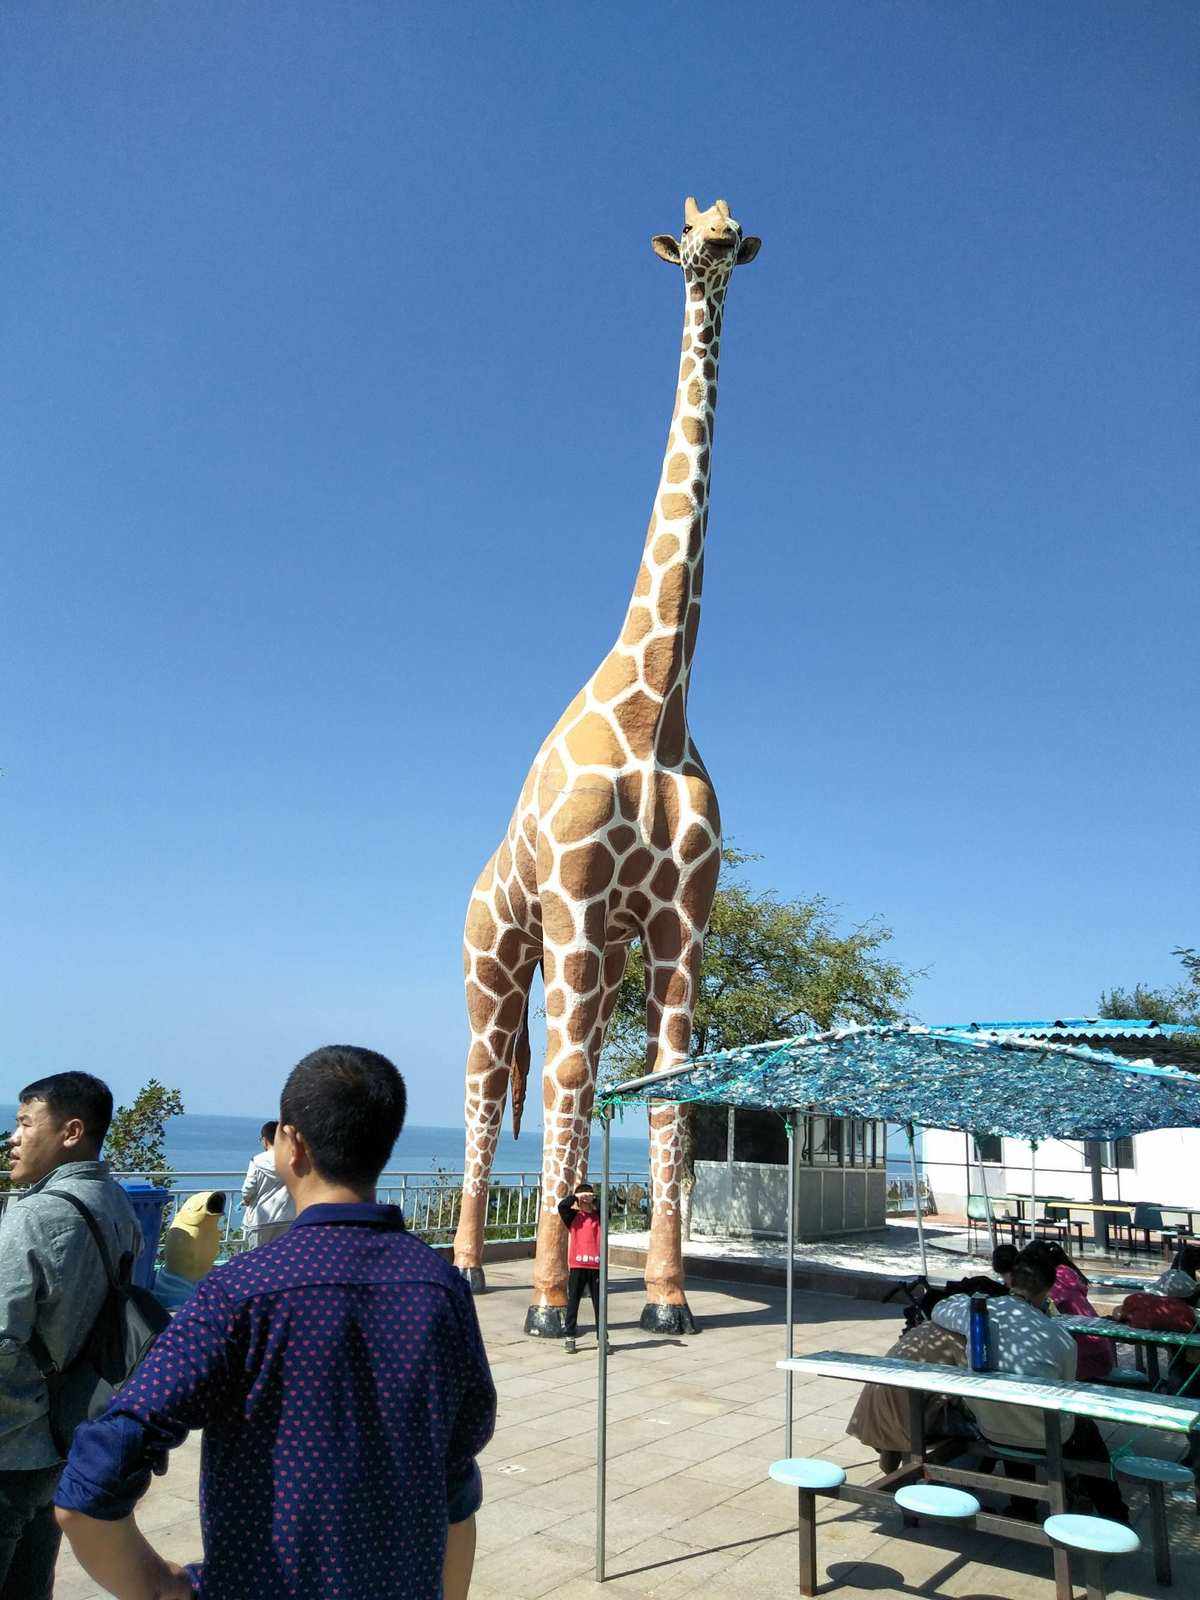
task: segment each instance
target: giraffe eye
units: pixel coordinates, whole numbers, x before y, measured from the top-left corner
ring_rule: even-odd
[[[685,224],[682,231],[684,235],[689,234],[692,230],[692,224]]]

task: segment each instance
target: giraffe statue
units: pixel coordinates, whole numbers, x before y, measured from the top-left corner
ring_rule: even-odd
[[[485,1287],[481,1262],[488,1182],[506,1098],[511,1093],[514,1135],[519,1132],[530,1060],[528,1005],[533,973],[542,965],[548,1026],[544,1071],[542,1204],[526,1333],[559,1338],[566,1298],[566,1232],[555,1208],[585,1175],[597,1065],[631,941],[641,939],[646,966],[647,1071],[666,1068],[687,1058],[702,948],[718,877],[722,836],[715,790],[687,727],[687,695],[699,620],[723,304],[733,265],[753,261],[762,241],[744,235],[723,199],[702,213],[689,196],[681,238],[657,235],[651,245],[658,257],[683,269],[685,309],[678,385],[659,486],[631,599],[618,640],[543,742],[528,772],[506,834],[473,888],[465,923],[464,968],[471,1038],[466,1069],[466,1162],[454,1261],[477,1292]],[[684,1294],[680,1223],[681,1140],[677,1108],[662,1105],[650,1113],[652,1205],[642,1328],[665,1333],[696,1331]]]

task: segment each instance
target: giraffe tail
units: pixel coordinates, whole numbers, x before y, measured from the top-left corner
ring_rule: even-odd
[[[513,1138],[519,1137],[531,1060],[531,1052],[528,1017],[529,1013],[529,1002],[527,997],[518,1030],[515,1037],[509,1069]]]

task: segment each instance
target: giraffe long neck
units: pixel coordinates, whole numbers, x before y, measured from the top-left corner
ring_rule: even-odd
[[[621,638],[626,647],[642,644],[641,687],[665,703],[670,699],[684,705],[699,623],[723,303],[727,278],[712,288],[685,268],[685,307],[679,382],[654,509],[650,519],[642,559]]]

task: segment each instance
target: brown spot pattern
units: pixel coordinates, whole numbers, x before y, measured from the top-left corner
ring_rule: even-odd
[[[644,847],[639,847],[631,853],[621,867],[618,880],[621,886],[628,887],[639,884],[643,881],[653,864],[654,859],[650,851]]]
[[[594,843],[564,852],[560,865],[560,880],[567,893],[577,900],[588,898],[601,892],[611,882],[616,865],[610,852],[601,845]]]
[[[491,948],[496,936],[496,924],[485,903],[474,898],[470,903],[465,928],[465,938],[475,949],[487,950]]]
[[[711,908],[720,866],[720,853],[715,849],[695,867],[684,882],[680,902],[689,919],[697,927],[704,925]]]
[[[677,633],[653,639],[646,646],[644,652],[644,676],[648,685],[661,695],[666,693],[677,675],[681,660],[680,642]]]
[[[658,615],[661,623],[668,626],[678,625],[688,603],[690,580],[688,567],[682,562],[667,570],[662,577],[658,598]]]
[[[637,644],[651,628],[652,622],[649,610],[642,606],[631,606],[622,636],[622,641],[628,644]]]
[[[636,680],[636,667],[631,657],[615,653],[609,656],[596,676],[593,686],[597,699],[606,702],[613,699]]]
[[[595,952],[588,950],[569,953],[564,959],[563,972],[564,981],[574,990],[581,993],[591,991],[598,983],[600,968],[600,958]]]
[[[614,767],[624,764],[625,757],[613,730],[606,720],[594,712],[588,712],[566,737],[567,748],[573,760],[579,765],[597,765]]]
[[[575,934],[574,918],[569,907],[555,892],[547,890],[542,897],[542,909],[545,932],[548,939],[557,944],[564,945],[571,941]]]
[[[675,520],[689,515],[694,509],[693,502],[689,495],[678,493],[667,493],[662,496],[661,507],[665,520]]]
[[[653,744],[654,730],[660,706],[639,689],[614,707],[614,715],[635,757],[642,759],[649,755]]]
[[[660,900],[669,901],[674,894],[679,882],[679,870],[670,859],[662,861],[649,886],[653,895]]]
[[[660,722],[658,746],[661,759],[667,766],[676,765],[682,758],[686,733],[684,695],[682,686],[677,686],[669,697]]]
[[[616,786],[618,804],[622,816],[631,820],[637,817],[641,805],[642,778],[640,773],[623,774],[617,779]]]
[[[564,799],[553,820],[552,829],[555,838],[563,844],[591,837],[602,829],[612,817],[613,805],[612,791],[608,786],[594,783],[577,788]]]

